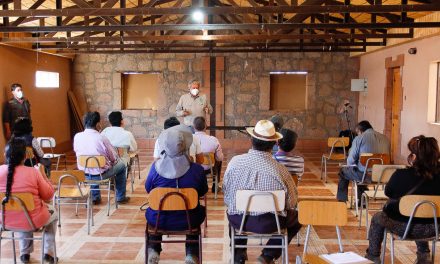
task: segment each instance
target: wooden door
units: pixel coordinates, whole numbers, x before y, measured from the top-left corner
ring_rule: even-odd
[[[400,131],[400,115],[402,99],[401,72],[400,73],[401,67],[397,68],[394,68],[393,71],[392,95],[391,122],[391,158],[393,162],[399,159],[400,153],[401,134]]]

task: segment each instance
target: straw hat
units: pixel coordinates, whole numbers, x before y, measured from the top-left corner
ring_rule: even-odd
[[[283,138],[283,137],[280,133],[276,132],[274,124],[271,121],[267,120],[261,120],[259,121],[258,121],[255,127],[250,127],[246,128],[247,131],[251,136],[260,140],[267,141],[276,141]]]

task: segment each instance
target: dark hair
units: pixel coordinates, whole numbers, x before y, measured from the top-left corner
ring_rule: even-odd
[[[85,128],[96,128],[96,126],[100,121],[100,116],[99,112],[95,111],[93,112],[87,112],[84,117],[84,120]]]
[[[13,91],[18,87],[22,87],[22,85],[18,83],[13,83],[11,86],[11,91]]]
[[[276,142],[274,141],[264,141],[253,137],[251,138],[253,149],[260,151],[268,151],[272,150]]]
[[[290,152],[291,151],[295,148],[297,141],[298,137],[297,133],[289,129],[282,128],[280,131],[281,135],[282,133],[283,138],[278,141],[279,148],[284,151],[286,152]]]
[[[199,131],[203,131],[206,127],[206,121],[204,117],[200,116],[198,117],[196,117],[193,122],[193,127],[194,125],[195,130]]]
[[[25,117],[20,117],[15,120],[13,130],[12,132],[15,137],[20,137],[22,136],[31,134],[33,130],[32,123],[30,119]]]
[[[180,125],[180,121],[175,117],[174,116],[169,118],[164,121],[164,129],[167,129],[174,126]]]
[[[359,122],[356,127],[362,132],[362,133],[371,128],[373,128],[369,122],[369,121],[364,120],[360,122]]]
[[[12,186],[13,182],[13,177],[16,167],[21,164],[25,157],[26,153],[26,144],[24,140],[13,136],[7,144],[6,143],[5,152],[6,163],[8,166],[8,172],[7,176],[5,200],[4,199],[3,204],[8,203],[11,193]]]
[[[284,125],[284,119],[279,115],[277,114],[273,116],[270,119],[270,120],[274,125],[276,131],[279,132],[280,130]]]
[[[109,121],[112,126],[120,127],[123,119],[122,117],[122,113],[119,111],[114,111],[110,113],[108,117]]]
[[[416,173],[426,179],[431,179],[440,172],[440,165],[439,161],[440,157],[440,153],[438,143],[436,139],[432,137],[426,137],[423,135],[419,135],[421,136],[413,137],[408,143],[408,148],[411,152],[408,158],[408,162],[413,153],[416,157],[412,162],[411,166],[416,170]]]

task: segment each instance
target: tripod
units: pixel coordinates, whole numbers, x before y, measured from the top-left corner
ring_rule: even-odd
[[[349,104],[346,105],[344,105],[344,110],[343,112],[347,123],[348,131],[350,131],[349,135],[350,137],[351,142],[353,139],[353,134],[351,128],[351,123],[348,113],[348,108],[352,106],[349,106]]]

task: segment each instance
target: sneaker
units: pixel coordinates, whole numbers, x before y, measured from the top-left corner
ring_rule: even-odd
[[[20,256],[20,259],[22,263],[30,263],[30,254],[24,254]]]
[[[148,264],[158,264],[160,259],[160,256],[158,252],[151,248],[148,248]]]
[[[44,261],[45,259],[46,263],[52,264],[56,262],[55,261],[54,257],[50,256],[52,255],[46,254],[44,256]],[[58,263],[58,258],[56,258],[57,260]]]
[[[199,260],[198,256],[197,256],[190,254],[188,255],[186,255],[185,262],[185,264],[199,264]]]
[[[421,252],[423,253],[417,252],[416,264],[432,264],[432,262],[431,257],[429,252]]]
[[[119,201],[116,202],[119,204],[126,204],[130,201],[130,197],[125,197],[125,198]]]
[[[260,264],[274,264],[274,262],[273,257],[266,255],[262,255],[264,254],[260,255],[257,259],[257,263]]]

